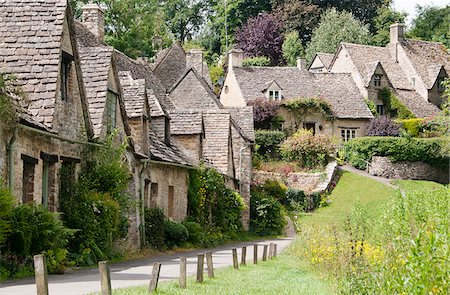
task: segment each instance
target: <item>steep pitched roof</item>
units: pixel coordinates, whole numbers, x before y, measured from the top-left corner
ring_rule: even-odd
[[[149,103],[150,109],[150,113],[151,117],[168,116],[164,109],[162,107],[159,101],[156,97],[153,90],[151,89],[147,89],[147,95]]]
[[[154,132],[150,130],[149,133],[150,143],[150,147],[149,147],[151,155],[151,159],[154,160],[187,166],[192,166],[192,163],[188,159],[177,147],[173,145],[169,146],[160,139],[158,137]]]
[[[391,55],[389,48],[349,43],[341,43],[340,49],[338,51],[342,48],[346,49],[351,59],[358,70],[366,86],[368,86],[372,77],[374,69],[374,65],[378,62],[380,62],[394,88],[401,89],[407,89],[412,90],[413,88],[400,66]]]
[[[4,73],[12,73],[17,77],[17,82],[27,95],[26,107],[33,120],[50,128],[52,127],[53,117],[55,111],[57,87],[57,82],[59,70],[60,43],[63,31],[63,25],[67,8],[67,0],[0,0],[0,71]]]
[[[329,69],[333,59],[334,58],[334,54],[324,53],[319,53],[321,52],[317,53],[316,52],[317,57],[321,60],[322,64],[324,65],[326,69]]]
[[[405,39],[400,42],[405,52],[417,73],[428,89],[432,88],[442,67],[444,68],[448,75],[450,75],[450,55],[444,45],[440,43],[416,40],[409,39]]]
[[[394,93],[399,100],[404,103],[407,108],[412,111],[415,116],[420,117],[424,117],[432,115],[437,113],[440,111],[438,107],[431,103],[424,100],[416,91],[410,90],[406,90],[396,89]]]
[[[226,108],[230,113],[232,119],[235,124],[238,128],[238,129],[245,138],[251,142],[255,142],[255,135],[253,115],[253,106],[247,106],[240,108]]]
[[[226,111],[204,111],[203,116],[205,131],[205,136],[203,150],[203,155],[205,162],[210,164],[217,168],[220,173],[227,174],[228,172],[229,149],[230,131],[230,114]]]
[[[153,71],[160,80],[166,89],[170,88],[173,84],[177,82],[180,76],[185,71],[186,67],[186,55],[181,45],[176,41],[170,48],[170,49],[164,52],[163,56],[157,59],[157,63],[154,67]]]
[[[131,76],[130,72],[119,71],[120,77],[120,82],[123,94],[126,112],[129,118],[141,117],[141,116],[145,115],[145,103],[147,100],[147,94],[144,79],[138,79],[134,80]]]
[[[170,133],[174,135],[190,135],[201,134],[203,131],[203,126],[202,111],[188,110],[171,110],[169,113],[171,117],[170,126]]]

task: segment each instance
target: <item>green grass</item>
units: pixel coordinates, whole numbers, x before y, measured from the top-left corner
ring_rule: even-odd
[[[421,190],[433,190],[438,189],[443,187],[443,185],[435,182],[430,181],[418,180],[395,180],[391,182],[392,184],[398,186],[400,189],[408,191]]]
[[[260,262],[256,265],[250,264],[237,270],[230,268],[220,269],[215,271],[215,278],[211,279],[205,278],[204,282],[200,284],[196,283],[194,278],[190,277],[187,282],[187,289],[179,289],[177,281],[165,282],[159,284],[157,294],[221,294],[285,294],[309,294],[314,295],[327,294],[334,294],[335,292],[330,282],[309,271],[305,268],[301,259],[287,254],[281,254],[274,260],[264,262]],[[122,295],[131,295],[148,294],[147,286],[141,286],[114,290],[113,294]]]

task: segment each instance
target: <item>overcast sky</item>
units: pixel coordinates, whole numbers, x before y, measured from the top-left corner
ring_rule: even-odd
[[[421,6],[430,5],[436,5],[442,7],[448,4],[450,4],[450,0],[393,0],[394,6],[397,11],[404,11],[408,13],[408,17],[406,23],[409,25],[414,17],[416,13],[415,8],[417,4]]]

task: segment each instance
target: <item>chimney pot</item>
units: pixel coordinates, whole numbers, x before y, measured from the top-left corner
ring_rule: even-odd
[[[240,49],[231,49],[228,54],[229,63],[229,67],[230,69],[236,67],[243,67],[244,51]]]
[[[307,69],[306,66],[306,59],[304,58],[297,58],[297,65],[298,69],[302,70],[306,70]]]
[[[105,36],[104,28],[105,24],[104,23],[104,12],[98,4],[88,3],[82,7],[82,21],[89,30],[92,33],[96,36],[102,41],[104,40],[104,34]]]
[[[405,24],[395,23],[390,26],[390,43],[393,44],[397,43],[404,39],[404,32]]]

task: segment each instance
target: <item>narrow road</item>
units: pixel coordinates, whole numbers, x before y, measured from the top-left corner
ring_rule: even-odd
[[[283,238],[285,239],[262,240],[255,242],[245,242],[223,246],[206,250],[204,249],[185,252],[180,252],[169,255],[161,255],[118,263],[110,265],[112,289],[141,285],[147,285],[149,282],[153,262],[158,262],[162,264],[160,276],[160,281],[174,280],[178,278],[179,270],[179,256],[187,257],[187,275],[194,275],[196,271],[197,255],[209,251],[213,251],[213,260],[214,268],[218,268],[227,267],[232,265],[232,248],[238,248],[239,263],[241,258],[241,247],[247,246],[247,263],[252,263],[253,259],[253,247],[249,247],[256,243],[260,245],[258,251],[258,260],[262,258],[264,244],[277,243],[278,253],[287,247],[292,242],[293,238]],[[68,295],[88,294],[96,292],[100,292],[100,278],[98,269],[83,269],[62,275],[49,275],[49,295],[55,295],[59,294]],[[31,295],[36,294],[36,289],[34,278],[22,279],[24,280],[8,281],[0,284],[0,295]]]

